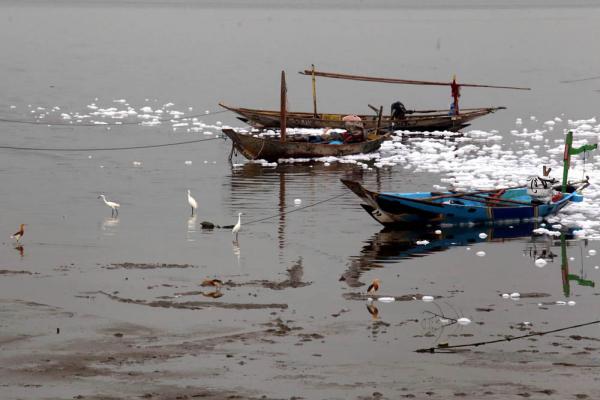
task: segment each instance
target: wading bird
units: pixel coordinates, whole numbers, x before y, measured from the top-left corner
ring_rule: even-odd
[[[218,290],[222,287],[223,283],[221,280],[217,279],[206,279],[202,281],[201,286],[204,287],[211,286],[209,287],[214,287]]]
[[[374,279],[369,287],[368,286],[367,293],[371,294],[375,293],[379,289],[381,282],[378,278]]]
[[[235,234],[235,240],[237,243],[238,239],[238,235],[241,228],[241,218],[242,212],[238,213],[238,220],[235,226],[234,226],[232,230],[232,234]]]
[[[16,239],[17,244],[23,236],[24,234],[24,227],[27,225],[25,224],[20,224],[20,228],[19,231],[18,231],[12,235],[10,237]]]
[[[103,200],[105,204],[111,208],[111,216],[117,215],[118,217],[118,210],[120,206],[120,204],[115,202],[109,201],[107,201],[104,194],[101,194],[98,198]]]
[[[196,200],[191,196],[191,192],[188,188],[187,193],[188,204],[191,206],[192,211],[191,216],[194,216],[195,210],[196,210],[198,205]]]

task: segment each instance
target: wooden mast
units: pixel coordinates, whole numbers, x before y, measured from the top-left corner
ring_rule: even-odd
[[[316,89],[316,78],[314,72],[315,74],[315,67],[313,63],[312,66],[312,84],[313,102],[313,106],[314,118],[318,118],[317,108]]]
[[[287,117],[286,113],[287,91],[285,75],[285,71],[282,70],[281,75],[281,82],[280,105],[280,141],[285,143],[286,139],[286,117]]]

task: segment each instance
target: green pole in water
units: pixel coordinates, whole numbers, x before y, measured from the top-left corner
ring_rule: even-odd
[[[566,192],[568,176],[568,171],[570,164],[571,155],[575,155],[589,151],[597,150],[598,144],[594,144],[590,145],[588,144],[575,148],[572,147],[573,139],[573,135],[572,131],[569,131],[566,138],[564,156],[564,167],[563,174],[562,193]]]
[[[566,193],[567,184],[568,180],[568,172],[570,164],[571,149],[573,140],[573,135],[572,131],[569,131],[566,138],[564,154],[563,160],[564,162],[563,171],[562,194]]]

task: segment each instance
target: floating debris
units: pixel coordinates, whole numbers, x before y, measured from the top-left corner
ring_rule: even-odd
[[[377,298],[377,301],[384,303],[390,303],[395,301],[395,298],[393,297],[381,297]]]
[[[536,258],[535,264],[537,267],[542,268],[546,266],[547,265],[547,261],[546,260],[542,258],[538,258],[537,260]]]

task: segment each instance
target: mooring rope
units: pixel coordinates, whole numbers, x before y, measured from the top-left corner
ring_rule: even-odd
[[[470,343],[466,344],[447,346],[432,347],[428,348],[423,348],[415,350],[415,352],[420,353],[433,353],[448,352],[446,351],[458,348],[471,347],[476,347],[484,345],[503,342],[507,342],[530,337],[537,336],[542,336],[547,334],[554,333],[567,330],[596,324],[600,323],[600,319],[599,320],[593,321],[547,331],[540,332],[536,332],[519,336],[510,337],[506,337],[502,339]]]
[[[286,215],[295,212],[299,211],[316,206],[335,199],[346,195],[348,193],[342,193],[316,202],[305,206],[292,209],[288,211],[281,212],[270,216],[246,222],[244,222],[244,225],[247,225],[267,220],[278,217],[282,215]]]
[[[217,137],[201,139],[177,142],[166,143],[160,144],[119,147],[101,148],[53,148],[31,147],[8,146],[4,145],[0,145],[0,149],[31,151],[52,151],[75,152],[102,151],[114,151],[121,150],[142,149],[175,146],[194,143],[216,140],[217,139],[222,139],[221,135]]]

